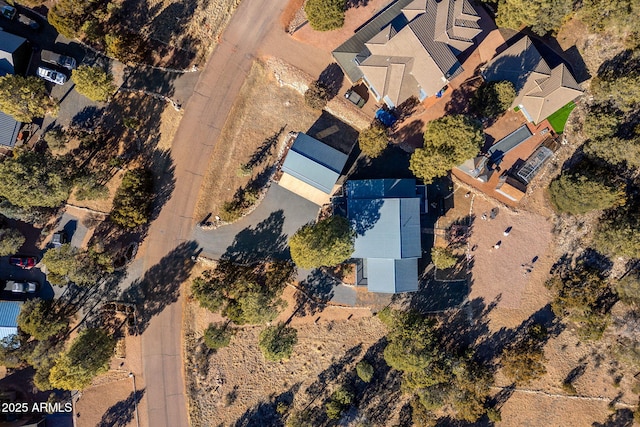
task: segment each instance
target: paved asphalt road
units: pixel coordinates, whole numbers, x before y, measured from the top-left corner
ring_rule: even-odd
[[[202,180],[214,145],[219,137],[225,121],[259,47],[268,31],[275,26],[287,0],[249,0],[241,2],[226,30],[221,43],[210,58],[186,107],[184,117],[173,141],[172,158],[174,163],[176,183],[172,196],[150,228],[143,261],[145,271],[157,264],[166,255],[191,236],[193,226],[197,219],[192,218]],[[160,314],[153,318],[142,336],[144,374],[149,427],[180,427],[188,425],[182,358],[181,333],[182,309],[182,296],[178,301],[166,307]]]

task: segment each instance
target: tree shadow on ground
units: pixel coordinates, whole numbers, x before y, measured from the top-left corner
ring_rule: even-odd
[[[348,174],[348,179],[354,180],[394,178],[398,179],[405,178],[415,178],[409,168],[409,161],[410,155],[398,147],[392,146],[386,150],[384,156],[373,159],[361,155],[356,161]]]
[[[97,425],[97,427],[126,427],[133,419],[136,405],[138,405],[145,392],[145,388],[131,393],[128,398],[117,403],[109,408],[102,417],[100,421]]]
[[[193,257],[197,255],[197,244],[193,241],[187,241],[179,245],[146,272],[142,278],[135,281],[123,292],[122,301],[136,303],[137,313],[137,324],[134,332],[139,335],[146,330],[152,318],[160,313],[169,305],[177,301],[179,296],[180,285],[188,278],[194,265]]]
[[[403,144],[415,148],[421,148],[424,144],[424,138],[423,140],[425,122],[421,120],[414,120],[409,122],[405,125],[400,127],[390,135],[391,141],[397,144]]]
[[[356,388],[358,389],[357,398],[360,403],[358,407],[360,412],[366,413],[367,419],[375,425],[390,425],[393,416],[397,411],[398,407],[405,403],[405,397],[402,392],[401,387],[402,374],[398,371],[390,368],[386,363],[383,356],[383,350],[388,345],[387,337],[383,337],[368,348],[363,358],[374,367],[374,375],[370,383],[365,383],[356,379]]]
[[[99,123],[104,112],[104,108],[100,108],[95,106],[86,106],[72,117],[70,124],[71,127],[83,129],[90,130],[94,129]]]
[[[629,409],[618,409],[606,419],[604,423],[594,422],[591,427],[632,427],[634,424],[634,420],[633,411]]]
[[[347,0],[346,5],[346,9],[365,7],[369,4],[369,0]]]
[[[278,210],[270,214],[269,217],[259,223],[254,227],[248,227],[241,231],[235,236],[234,241],[226,250],[221,259],[235,262],[241,264],[249,264],[260,260],[277,259],[290,259],[286,236],[282,233],[284,221],[284,210]]]
[[[299,282],[299,291],[295,294],[296,304],[296,314],[301,317],[313,315],[323,310],[326,302],[330,301],[334,294],[333,288],[336,284],[336,280],[322,269],[314,269],[305,279]]]
[[[551,339],[556,337],[565,329],[565,325],[562,323],[561,319],[557,318],[551,309],[551,305],[547,304],[535,312],[527,319],[515,328],[502,328],[495,332],[487,335],[482,341],[477,344],[478,354],[481,359],[488,362],[495,361],[509,344],[514,343],[525,338],[529,333],[530,328],[535,324],[543,325],[547,332],[543,339],[538,340],[538,345],[542,347]]]
[[[175,94],[174,80],[180,75],[178,73],[174,73],[152,67],[136,66],[135,68],[127,67],[124,74],[122,88],[132,90],[140,90],[170,98]]]
[[[412,294],[408,305],[410,309],[426,314],[442,311],[460,306],[466,298],[469,292],[470,287],[466,280],[452,281],[439,281],[434,279],[430,279],[423,284],[418,291]]]
[[[250,170],[263,163],[271,153],[273,149],[276,145],[280,137],[284,131],[287,125],[285,125],[272,135],[266,138],[258,148],[254,152],[249,159],[243,166]]]
[[[149,157],[145,166],[148,170],[152,171],[154,180],[153,185],[153,202],[151,208],[149,223],[157,218],[161,210],[171,197],[174,190],[176,181],[175,174],[175,166],[171,157],[171,153],[169,149],[165,150],[155,149]]]
[[[445,106],[445,112],[448,114],[467,114],[471,112],[470,101],[473,94],[482,83],[482,79],[477,78],[472,80],[467,80],[453,90],[450,99]]]
[[[337,96],[342,86],[344,79],[344,74],[342,70],[338,64],[334,62],[328,65],[320,74],[317,80],[324,85],[327,89],[329,95],[329,99],[333,99],[336,95]]]
[[[277,412],[278,404],[283,404],[287,407],[291,407],[295,396],[300,387],[300,383],[296,383],[286,391],[278,395],[272,394],[267,401],[261,402],[249,409],[232,425],[236,427],[271,427],[284,426],[284,422],[283,415]]]

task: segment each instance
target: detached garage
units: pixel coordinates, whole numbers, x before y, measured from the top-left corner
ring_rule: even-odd
[[[347,155],[303,133],[299,133],[287,154],[281,169],[282,175],[279,181],[279,185],[296,194],[316,204],[321,205],[328,203],[347,160]]]

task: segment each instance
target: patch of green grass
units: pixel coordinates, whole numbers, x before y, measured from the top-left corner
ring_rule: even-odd
[[[560,109],[548,117],[548,121],[556,133],[559,134],[563,133],[565,125],[571,112],[576,106],[573,101],[564,106]]]
[[[519,106],[515,106],[517,107],[514,107],[514,112],[516,112],[520,111],[520,107]]]

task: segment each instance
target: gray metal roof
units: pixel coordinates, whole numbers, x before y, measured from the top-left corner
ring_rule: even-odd
[[[28,40],[26,39],[4,31],[0,31],[0,75],[10,74],[14,74],[14,58],[13,53]]]
[[[492,161],[496,161],[500,159],[509,151],[528,139],[533,135],[526,124],[520,127],[503,138],[489,148],[488,153]]]
[[[365,199],[382,198],[388,197],[393,198],[416,197],[416,183],[415,179],[372,179],[368,180],[351,180],[346,182],[346,196],[350,199],[354,199],[361,198]]]
[[[10,148],[14,147],[20,128],[20,122],[18,122],[10,116],[0,111],[0,146],[10,147]]]
[[[282,167],[282,171],[289,174],[314,187],[328,194],[330,194],[343,169],[348,157],[347,155],[303,133],[299,133],[288,153]]]
[[[379,33],[383,28],[392,23],[396,32],[400,30],[407,23],[406,19],[402,13],[402,9],[414,0],[399,0],[389,5],[386,9],[382,11],[371,20],[357,30],[353,36],[334,50],[332,54],[351,82],[354,83],[364,76],[354,60],[359,53],[365,49],[365,43]]]
[[[353,199],[348,199],[347,204],[348,217],[356,232],[354,258],[385,258],[390,259],[417,258],[421,257],[420,228],[420,198]]]
[[[12,334],[17,334],[17,318],[20,312],[22,302],[18,301],[0,301],[0,340]]]
[[[418,290],[418,259],[404,259],[400,260],[394,259],[368,259],[366,267],[367,269],[367,287],[369,292],[388,293],[410,292]]]

